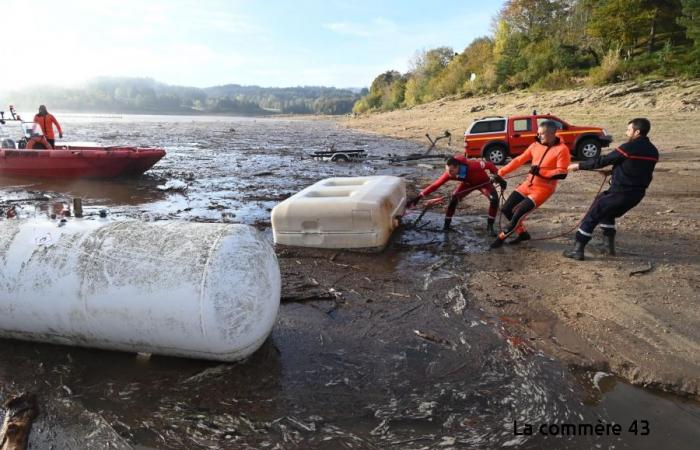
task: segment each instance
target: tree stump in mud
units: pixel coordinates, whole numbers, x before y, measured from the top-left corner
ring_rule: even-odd
[[[0,430],[0,450],[26,450],[33,419],[39,414],[36,398],[33,394],[28,394],[24,393],[9,399],[5,404],[6,412],[3,424]]]

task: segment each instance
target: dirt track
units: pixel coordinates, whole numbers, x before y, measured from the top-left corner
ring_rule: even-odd
[[[552,113],[574,124],[605,126],[616,138],[612,145],[621,144],[628,119],[645,116],[653,122],[650,137],[661,151],[661,160],[656,169],[655,178],[642,203],[618,222],[618,257],[605,257],[595,252],[598,234],[587,248],[587,261],[577,262],[561,257],[561,252],[572,244],[573,232],[566,237],[533,242],[514,248],[509,247],[484,254],[464,254],[464,264],[471,269],[466,289],[472,299],[492,313],[517,319],[511,325],[537,340],[542,348],[574,365],[610,370],[636,384],[699,398],[700,394],[700,312],[697,293],[700,287],[699,204],[693,200],[700,197],[700,182],[695,174],[700,167],[700,145],[694,140],[700,131],[700,81],[658,81],[641,85],[625,84],[590,90],[575,90],[546,93],[513,93],[463,99],[446,99],[406,110],[342,119],[342,126],[425,143],[425,132],[435,136],[448,129],[453,135],[452,146],[443,150],[460,153],[462,132],[474,118],[490,115],[525,114],[535,109]],[[579,171],[560,184],[557,193],[527,220],[534,238],[552,236],[573,228],[589,206],[602,181],[598,174]],[[484,214],[484,200],[474,195],[462,203],[460,215]],[[414,180],[417,188],[439,174],[437,168]],[[512,179],[508,191],[516,186],[519,179]],[[650,271],[635,275],[631,273],[652,267]]]

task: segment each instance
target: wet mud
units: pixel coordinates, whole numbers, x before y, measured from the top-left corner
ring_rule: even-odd
[[[624,384],[603,371],[570,368],[538,346],[537,339],[521,331],[514,318],[485,311],[474,300],[469,284],[474,268],[469,265],[488,250],[483,207],[455,218],[455,232],[441,232],[442,211],[432,209],[416,225],[414,213],[407,215],[385,251],[372,253],[278,247],[277,252],[283,279],[282,304],[276,326],[266,344],[247,361],[232,364],[92,350],[4,340],[0,349],[0,397],[5,399],[20,392],[36,393],[41,411],[30,436],[30,448],[244,449],[501,448],[691,448],[700,437],[700,407],[697,403],[666,397]],[[271,239],[269,211],[277,202],[324,177],[387,174],[406,176],[411,180],[436,173],[425,166],[391,164],[379,158],[387,154],[408,154],[425,150],[420,145],[339,129],[325,122],[221,118],[94,118],[78,116],[66,119],[66,134],[77,140],[164,146],[169,154],[151,172],[136,180],[66,182],[0,178],[3,209],[12,204],[22,218],[57,213],[75,197],[82,197],[87,219],[106,208],[108,217],[245,223],[258,226]],[[614,423],[622,425],[621,436],[549,436],[524,433],[525,426]],[[364,149],[374,158],[361,163],[336,164],[308,159],[309,152],[329,148]],[[652,433],[641,435],[642,420],[647,421]],[[637,420],[637,433],[629,431]]]

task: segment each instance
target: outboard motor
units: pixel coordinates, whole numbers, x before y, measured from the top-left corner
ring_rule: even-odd
[[[9,138],[7,138],[2,140],[0,144],[0,148],[7,149],[16,149],[16,145],[14,141]]]
[[[0,128],[0,148],[8,148],[15,149],[15,142],[7,136],[3,128]],[[4,116],[4,111],[0,111],[0,125],[5,125],[6,123]]]

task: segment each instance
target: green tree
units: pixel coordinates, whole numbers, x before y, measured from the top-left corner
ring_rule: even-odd
[[[677,19],[678,23],[685,28],[685,34],[694,44],[694,52],[700,52],[700,0],[682,0],[682,16]]]
[[[659,37],[664,37],[668,39],[677,39],[679,28],[674,18],[679,16],[681,11],[681,0],[585,0],[592,9],[592,14],[588,29],[591,35],[599,39],[606,51],[615,48],[620,48],[627,57],[632,56],[636,50],[643,48],[649,53],[654,50]]]
[[[405,106],[414,106],[418,104],[422,103],[425,89],[418,77],[409,77],[406,83],[405,94],[405,98],[404,102]]]
[[[363,97],[358,100],[357,100],[353,106],[352,111],[353,113],[360,114],[367,112],[370,110],[366,97]]]
[[[389,94],[384,100],[382,105],[382,109],[389,110],[397,108],[403,105],[405,100],[406,78],[402,76],[399,78],[395,79],[391,85],[390,89]]]
[[[372,83],[367,98],[367,104],[372,109],[391,109],[392,100],[395,95],[393,94],[394,84],[401,81],[402,75],[397,71],[392,70],[384,73],[375,78]]]
[[[612,49],[620,49],[630,54],[636,45],[639,38],[646,33],[646,17],[642,12],[643,0],[588,0],[593,8],[588,28],[589,33],[601,41],[606,52]]]
[[[700,76],[700,0],[682,0],[682,16],[678,19],[678,23],[684,27],[687,38],[693,42],[693,46],[689,53],[685,58],[688,62],[685,68],[685,72],[693,76]]]

